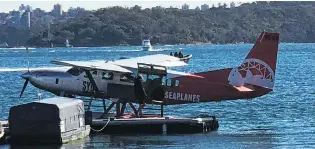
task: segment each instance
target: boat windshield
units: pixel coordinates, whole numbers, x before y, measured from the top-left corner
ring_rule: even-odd
[[[146,45],[150,45],[150,41],[143,41],[143,44]]]

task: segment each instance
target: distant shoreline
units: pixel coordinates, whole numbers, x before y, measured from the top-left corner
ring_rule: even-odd
[[[170,45],[166,44],[164,45],[158,44],[152,45],[152,47],[157,46],[165,47],[170,46],[170,47],[177,46],[191,46],[214,45],[240,45],[244,44],[248,45],[252,45],[255,43],[235,43],[219,44],[215,44],[203,43],[200,43],[196,44],[178,44]],[[119,46],[98,46],[82,47],[76,47],[74,46],[70,48],[83,48],[81,49],[88,48],[97,48],[114,47],[137,47],[141,48],[141,46],[140,45],[134,46],[121,46],[117,45]],[[55,49],[60,48],[69,49],[66,47],[29,47],[28,46],[29,50],[40,48]],[[0,49],[19,50],[25,50],[26,48],[27,47],[22,47],[8,48],[4,48],[0,47]],[[278,44],[315,44],[315,43],[293,43],[281,42]]]

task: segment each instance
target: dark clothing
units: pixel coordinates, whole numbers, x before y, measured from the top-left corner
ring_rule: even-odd
[[[142,83],[140,79],[138,78],[136,78],[134,84],[134,91],[136,100],[138,100],[139,104],[144,104],[145,96],[145,91],[144,91]]]
[[[172,52],[171,51],[170,56],[173,56]]]
[[[174,54],[175,57],[178,57],[178,53],[176,51]]]
[[[152,99],[158,101],[162,101],[164,97],[165,90],[164,89],[160,84],[152,93]]]
[[[183,58],[183,56],[182,52],[179,52],[178,56],[179,58]]]

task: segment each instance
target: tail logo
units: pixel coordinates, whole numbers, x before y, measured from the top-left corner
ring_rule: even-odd
[[[274,72],[268,64],[258,59],[245,59],[245,61],[239,67],[233,68],[229,75],[228,79],[229,83],[230,84],[234,86],[243,86],[244,84],[248,84],[255,85],[272,89],[274,85],[274,78],[275,74]]]

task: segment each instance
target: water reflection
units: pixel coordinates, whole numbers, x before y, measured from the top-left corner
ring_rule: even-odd
[[[90,138],[88,137],[86,138],[74,141],[61,145],[56,145],[58,144],[54,145],[12,145],[11,144],[10,149],[85,149],[86,147],[85,143],[90,142]],[[1,149],[1,145],[0,147]]]

